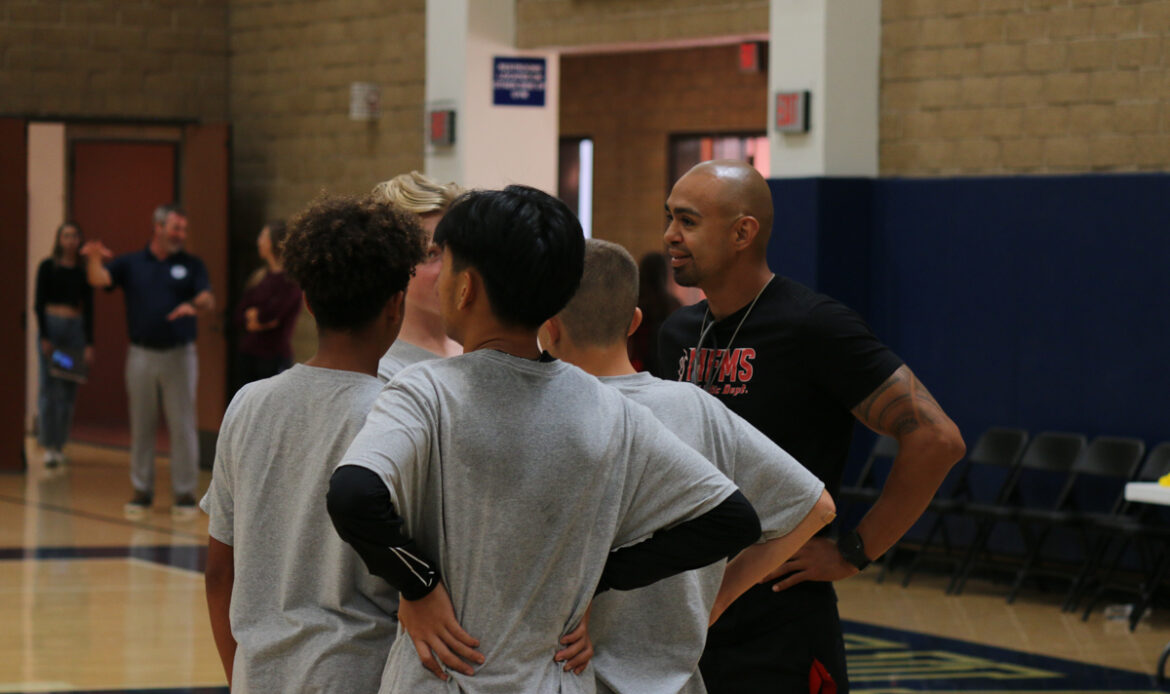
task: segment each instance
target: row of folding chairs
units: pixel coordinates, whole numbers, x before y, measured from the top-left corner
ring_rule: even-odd
[[[1044,432],[1032,437],[1023,429],[995,427],[981,435],[964,460],[950,472],[928,509],[926,535],[906,569],[902,584],[907,586],[922,562],[930,558],[947,560],[953,569],[946,592],[959,595],[975,570],[996,570],[1014,573],[1006,600],[1012,603],[1030,578],[1054,577],[1069,583],[1062,608],[1071,612],[1083,605],[1085,620],[1108,590],[1128,587],[1120,579],[1132,575],[1135,564],[1142,581],[1130,585],[1137,597],[1129,616],[1131,630],[1148,607],[1159,584],[1170,575],[1170,508],[1125,502],[1123,489],[1128,481],[1155,481],[1170,472],[1170,442],[1159,443],[1147,455],[1143,440],[1103,435],[1090,441],[1076,433]],[[870,503],[876,498],[898,448],[896,440],[879,437],[853,484],[841,488],[840,501]],[[1023,546],[1023,555],[1008,562],[990,550],[989,543],[998,529],[1013,528]],[[1054,536],[1066,538],[1075,537],[1080,556],[1070,564],[1067,545],[1051,542]],[[965,547],[952,541],[956,529],[974,533]],[[882,579],[891,568],[893,550],[882,563]],[[1052,557],[1052,549],[1062,549],[1062,557]]]

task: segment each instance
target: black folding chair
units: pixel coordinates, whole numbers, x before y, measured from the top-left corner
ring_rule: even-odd
[[[1137,472],[1145,451],[1145,443],[1139,439],[1102,436],[1094,439],[1075,461],[1061,498],[1053,508],[1024,507],[1018,510],[1015,520],[1029,547],[1025,561],[1018,571],[1008,596],[1008,603],[1013,603],[1027,577],[1035,572],[1046,542],[1053,530],[1062,527],[1076,529],[1085,561],[1089,560],[1095,546],[1088,528],[1093,518],[1116,515],[1124,504],[1124,486]],[[1070,601],[1079,588],[1083,571],[1071,576],[1067,570],[1056,570],[1043,573],[1069,579],[1070,587],[1065,602]]]
[[[851,503],[863,503],[872,504],[880,494],[881,486],[888,474],[890,466],[899,449],[898,440],[882,435],[876,439],[853,484],[841,487],[839,493],[840,501]]]
[[[875,441],[853,484],[841,487],[838,493],[838,503],[842,508],[854,504],[870,507],[877,499],[899,449],[898,440],[880,434]],[[889,569],[893,554],[893,547],[884,557],[881,566],[881,571],[877,579],[879,583],[883,581]]]
[[[1072,518],[1079,530],[1083,554],[1081,567],[1072,581],[1062,607],[1062,611],[1075,611],[1082,596],[1093,581],[1112,541],[1121,534],[1117,529],[1122,526],[1135,524],[1135,507],[1124,500],[1124,484],[1136,477],[1145,449],[1144,441],[1136,439],[1109,437],[1100,437],[1092,442],[1086,452],[1085,465],[1078,464],[1083,480],[1087,474],[1093,479],[1094,472],[1087,467],[1095,465],[1097,471],[1095,479],[1099,484],[1091,488],[1092,498],[1097,501],[1098,508],[1084,508]],[[1107,509],[1100,509],[1101,502],[1110,496],[1114,499]]]
[[[1002,522],[1015,522],[1022,508],[1044,508],[1054,510],[1063,508],[1069,496],[1075,476],[1072,468],[1086,446],[1086,438],[1079,434],[1056,432],[1043,432],[1034,438],[999,495],[1000,503],[972,503],[964,505],[964,513],[977,520],[976,534],[964,560],[953,574],[946,592],[956,595],[961,593],[980,556],[986,549],[994,529]],[[1035,545],[1025,533],[1025,541],[1029,551]]]
[[[940,536],[944,546],[943,559],[957,564],[960,557],[955,557],[947,520],[962,515],[967,505],[973,503],[998,504],[1003,503],[1004,483],[1012,477],[1026,447],[1029,435],[1025,430],[1016,428],[992,427],[982,434],[963,462],[954,467],[928,506],[928,511],[935,514],[928,533],[908,566],[902,581],[903,588],[908,585],[919,565],[927,555],[936,536]]]
[[[1130,614],[1130,630],[1134,629],[1152,600],[1157,589],[1170,570],[1170,554],[1167,549],[1170,538],[1170,509],[1161,506],[1131,502],[1125,504],[1119,514],[1092,518],[1092,529],[1100,536],[1082,588],[1083,594],[1091,583],[1094,587],[1082,615],[1082,620],[1087,620],[1105,592],[1112,588],[1136,593],[1138,597]],[[1162,442],[1153,448],[1141,468],[1137,481],[1156,482],[1163,476],[1170,473],[1170,442]],[[1137,548],[1136,553],[1143,581],[1134,587],[1112,582],[1132,546]],[[1073,596],[1066,607],[1070,610],[1076,609],[1080,596]]]

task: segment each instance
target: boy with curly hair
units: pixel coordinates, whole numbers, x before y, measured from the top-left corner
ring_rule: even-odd
[[[424,257],[424,235],[415,217],[368,198],[323,198],[295,218],[284,248],[285,269],[300,285],[317,324],[318,350],[313,358],[276,376],[247,385],[233,397],[220,430],[211,486],[200,506],[210,515],[206,589],[214,638],[233,692],[376,692],[383,665],[396,634],[397,594],[383,581],[368,574],[356,552],[335,535],[323,505],[330,474],[361,427],[383,384],[376,376],[378,361],[397,336],[403,319],[404,294],[414,268]]]

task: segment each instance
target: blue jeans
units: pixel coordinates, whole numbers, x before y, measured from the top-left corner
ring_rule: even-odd
[[[42,447],[59,451],[66,443],[73,419],[74,405],[78,383],[53,377],[49,373],[49,357],[39,350],[39,341],[38,348],[40,367],[40,389],[38,403],[38,439]],[[67,318],[46,314],[42,338],[50,341],[54,347],[82,350],[86,344],[81,318]]]

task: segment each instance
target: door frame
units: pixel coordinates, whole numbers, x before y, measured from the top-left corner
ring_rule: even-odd
[[[26,369],[25,356],[28,330],[33,319],[27,315],[28,211],[28,147],[27,120],[20,118],[0,118],[0,242],[0,263],[4,263],[0,276],[0,294],[7,299],[0,303],[0,309],[7,318],[0,317],[0,325],[18,327],[0,331],[0,359],[4,360],[6,368],[0,371],[0,391],[9,395],[0,400],[0,471],[22,472],[27,466],[25,446],[25,398],[12,396],[24,393],[26,388]]]
[[[59,123],[65,126],[64,198],[62,211],[67,215],[72,206],[73,142],[89,140],[139,142],[167,142],[175,145],[175,199],[189,208],[194,234],[188,247],[207,262],[217,302],[216,313],[200,318],[199,336],[200,362],[199,408],[197,412],[202,464],[209,468],[228,393],[227,342],[224,317],[228,308],[230,209],[230,126],[225,123],[202,124],[190,119],[171,120],[39,117],[0,120],[18,120],[27,131],[27,123],[35,121]],[[27,146],[17,158],[24,173],[19,193],[9,194],[11,213],[5,205],[4,181],[0,181],[0,209],[5,219],[22,220],[20,234],[1,234],[0,243],[19,243],[20,248],[12,250],[21,261],[19,293],[4,295],[19,297],[18,310],[23,314],[28,303],[27,288]],[[25,430],[25,399],[21,396],[15,406],[21,410],[14,417],[4,416],[4,422],[16,422],[22,453]],[[16,392],[25,393],[26,332],[22,330],[15,335],[22,343],[18,360],[20,382]],[[2,452],[6,443],[0,428],[0,470],[14,468]],[[218,190],[208,191],[207,181],[219,182]],[[215,368],[208,368],[204,355],[211,357]],[[190,209],[196,204],[204,207],[195,212]],[[199,227],[208,232],[199,239]]]

